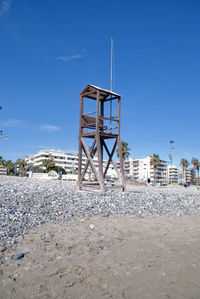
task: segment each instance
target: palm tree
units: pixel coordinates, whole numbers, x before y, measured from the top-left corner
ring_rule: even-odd
[[[124,162],[130,155],[129,151],[130,149],[128,147],[128,143],[123,141],[121,143],[122,157],[122,161],[123,165],[122,166],[124,170],[125,165],[124,167]],[[117,155],[119,158],[119,152],[117,148],[116,153],[117,151]]]
[[[152,156],[150,161],[150,165],[153,166],[154,170],[154,183],[156,181],[155,176],[155,171],[158,166],[161,162],[160,158],[158,154],[153,154],[153,156]]]
[[[183,172],[184,181],[187,185],[187,169],[190,163],[189,162],[187,159],[181,159],[180,164],[182,166]]]
[[[122,154],[123,160],[126,160],[130,155],[129,151],[130,149],[128,147],[128,143],[126,142],[121,141],[123,142],[121,142]]]
[[[49,158],[51,159],[46,159],[42,161],[43,166],[46,167],[46,172],[55,166],[55,163],[53,158]]]
[[[0,163],[1,165],[5,165],[5,161],[1,155],[0,157]]]
[[[196,158],[192,158],[191,162],[193,165],[194,172],[195,178],[194,179],[196,184],[196,170],[199,164],[199,160]]]
[[[197,170],[198,175],[198,179],[199,179],[199,175],[200,165],[200,161],[196,168]]]
[[[130,155],[129,151],[130,149],[128,147],[128,143],[123,141],[121,142],[122,156],[122,157],[125,162],[125,158],[126,160]],[[119,157],[119,153],[117,148],[117,152],[116,150],[117,154],[118,158]]]
[[[26,163],[25,159],[21,158],[22,159],[18,159],[15,163],[15,165],[19,167],[19,170],[21,174],[25,174],[25,168],[27,165],[27,161]]]
[[[7,162],[6,160],[5,166],[7,169],[7,173],[8,175],[13,174],[14,174],[14,168],[15,164],[10,160],[8,160]]]

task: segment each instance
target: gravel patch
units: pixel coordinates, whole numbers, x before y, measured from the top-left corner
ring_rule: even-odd
[[[200,190],[196,187],[191,187],[187,188],[181,187],[156,187],[132,186],[128,187],[128,191],[124,193],[117,189],[110,189],[104,193],[93,191],[78,192],[76,184],[72,184],[62,181],[55,181],[37,180],[26,178],[0,176],[0,245],[6,242],[12,244],[16,243],[18,238],[23,238],[26,233],[31,229],[36,229],[39,224],[49,222],[53,223],[69,221],[73,217],[87,217],[101,215],[112,215],[116,214],[121,215],[175,215],[179,216],[186,215],[191,216],[196,215],[200,215]]]

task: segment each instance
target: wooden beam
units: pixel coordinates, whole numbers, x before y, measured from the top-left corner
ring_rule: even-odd
[[[102,158],[101,143],[99,132],[99,90],[97,90],[97,94],[96,109],[96,141],[97,146],[98,160],[99,172],[100,186],[102,191],[105,191],[105,189],[103,177],[103,162]]]
[[[94,147],[96,142],[95,138],[92,145],[93,146],[91,146],[89,154],[90,154],[90,155],[92,159],[95,154],[97,149],[95,148],[94,150]],[[81,181],[82,181],[87,171],[89,164],[89,160],[87,159],[85,167],[82,173]]]
[[[82,96],[87,97],[87,95],[96,94],[96,90],[92,90],[94,91],[87,92],[83,94],[82,95]]]
[[[111,117],[112,118],[108,117],[104,117],[100,116],[99,118],[103,120],[110,120],[119,122],[119,119],[118,119]]]
[[[82,114],[82,116],[84,116],[96,113],[96,111],[91,111],[93,112],[90,112]]]
[[[109,128],[106,128],[106,132],[107,130],[111,131],[115,129],[118,129],[118,127],[113,127]]]
[[[121,179],[122,185],[124,186],[123,191],[125,191],[126,187],[125,188],[125,183],[124,166],[124,160],[122,156],[121,142],[120,139],[120,111],[121,101],[121,97],[119,97],[118,100],[118,120],[119,118],[118,127],[118,139],[117,137],[118,145],[118,153],[120,161],[120,165]]]
[[[96,178],[99,183],[100,187],[101,185],[101,181],[98,173],[93,162],[92,158],[91,158],[88,150],[84,140],[82,139],[84,138],[81,138],[82,146],[83,144],[83,149],[87,158],[88,159],[92,169]]]
[[[118,177],[119,177],[119,173],[117,169],[117,167],[113,160],[112,159],[113,155],[117,145],[117,138],[116,140],[113,147],[112,152],[110,153],[106,144],[104,140],[103,143],[103,144],[109,157],[109,158],[108,162],[104,171],[104,178],[106,174],[110,164],[111,161],[114,167]]]
[[[122,156],[122,151],[120,137],[119,135],[117,139],[118,143],[118,152],[120,161],[120,165],[121,179],[122,185],[124,186],[123,190],[124,192],[126,188],[125,187],[125,182],[124,167],[124,160]]]
[[[105,102],[106,102],[120,98],[118,97],[120,96],[116,96],[108,99],[102,100]]]

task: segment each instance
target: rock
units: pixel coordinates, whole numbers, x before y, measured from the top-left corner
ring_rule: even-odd
[[[17,254],[13,256],[12,255],[12,259],[17,260],[22,258],[26,255],[23,253],[19,253]]]
[[[89,226],[91,230],[94,230],[95,228],[94,224],[90,224]]]
[[[103,251],[104,248],[105,247],[100,245],[96,247],[99,249],[102,249]]]
[[[13,239],[12,242],[12,244],[17,244],[19,242],[15,239]]]
[[[147,215],[162,216],[160,215],[195,216],[200,216],[199,191],[197,188],[187,188],[173,187],[169,186],[163,189],[154,187],[131,186],[129,191],[125,193],[115,189],[110,189],[104,194],[97,192],[78,192],[76,185],[69,183],[61,184],[57,181],[33,180],[31,179],[27,181],[26,178],[6,176],[1,178],[0,191],[1,196],[0,209],[0,246],[4,247],[6,243],[15,244],[15,239],[21,241],[30,230],[36,230],[40,224],[50,222],[55,223],[59,222],[66,223],[77,216],[81,223],[87,222],[90,217],[98,215],[102,215],[102,221],[106,221],[106,217],[110,215],[136,215],[141,218]],[[93,231],[96,227],[91,223],[88,227]]]
[[[0,246],[0,252],[5,252],[7,249],[7,247],[4,247]]]

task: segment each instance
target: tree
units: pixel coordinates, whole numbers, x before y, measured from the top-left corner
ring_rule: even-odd
[[[49,169],[50,171],[55,165],[54,159],[52,158],[48,159],[46,159],[42,161],[43,166],[46,167],[46,171],[47,173]]]
[[[53,170],[57,172],[58,173],[60,171],[62,171],[62,174],[66,174],[67,173],[65,169],[63,167],[57,166],[55,166],[50,169]]]
[[[199,175],[200,165],[200,161],[199,164],[198,163],[196,170],[197,168],[198,178],[199,180]]]
[[[155,175],[155,171],[158,166],[161,162],[160,158],[158,154],[153,154],[153,156],[152,156],[150,161],[150,165],[153,166],[154,170],[154,183],[156,180]]]
[[[195,178],[195,183],[196,181],[196,172],[197,168],[199,165],[199,160],[198,159],[193,157],[191,161],[191,162],[193,165],[194,172]]]
[[[189,162],[187,159],[181,159],[180,164],[181,165],[183,170],[183,174],[184,182],[187,183],[187,169],[190,163]]]
[[[4,166],[5,165],[5,161],[1,155],[0,157],[0,164]]]
[[[14,168],[15,164],[10,160],[9,160],[5,162],[5,166],[7,170],[7,174],[9,175],[14,174]]]
[[[126,160],[130,155],[129,151],[130,149],[128,147],[128,143],[123,141],[121,142],[122,156],[122,157],[125,162],[125,158]],[[119,153],[117,148],[117,155],[119,158]]]
[[[25,159],[21,158],[22,159],[18,159],[15,163],[16,166],[19,167],[19,171],[21,175],[25,175],[27,163],[26,163]]]
[[[30,166],[29,169],[31,171],[34,173],[43,173],[44,171],[41,167],[37,166]]]
[[[126,160],[130,155],[129,151],[130,149],[128,147],[128,143],[122,141],[121,143],[122,153],[123,160]]]
[[[128,147],[128,143],[123,141],[121,143],[122,157],[122,161],[123,165],[122,166],[124,170],[124,162],[130,155],[129,151],[130,149]],[[117,151],[117,155],[119,158],[119,152],[117,148],[116,153]]]

